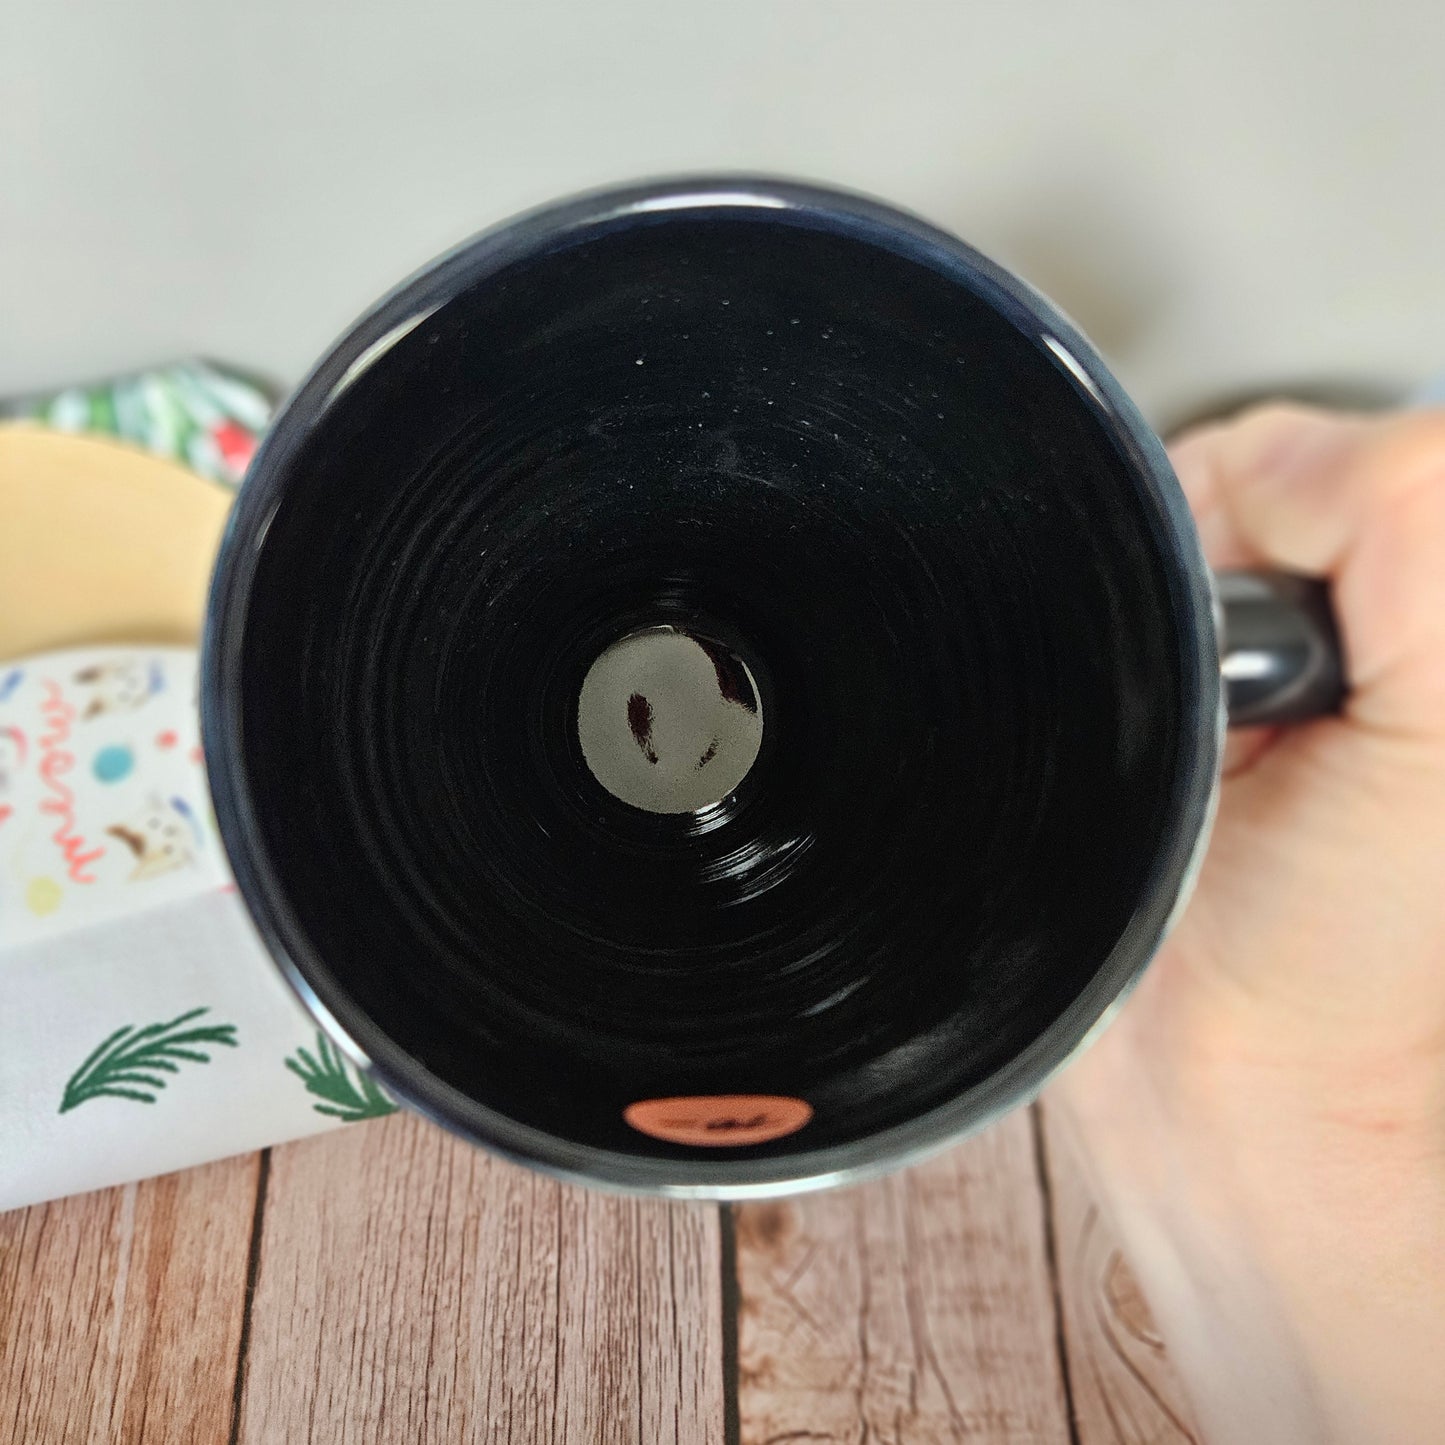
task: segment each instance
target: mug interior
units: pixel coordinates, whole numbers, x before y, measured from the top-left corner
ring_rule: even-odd
[[[1135,460],[1067,364],[965,274],[870,231],[774,210],[680,210],[555,233],[467,283],[343,379],[270,478],[265,520],[231,545],[255,549],[234,673],[222,681],[267,890],[288,919],[294,964],[332,1014],[366,1024],[381,1074],[424,1092],[427,1080],[548,1137],[638,1160],[719,1160],[717,1146],[653,1137],[624,1117],[639,1101],[712,1095],[799,1098],[812,1113],[792,1134],[727,1148],[729,1162],[853,1145],[927,1113],[995,1076],[1078,1001],[1132,924],[1178,812],[1171,801],[1188,722],[1181,630],[1164,527]],[[598,781],[578,737],[578,702],[590,669],[619,640],[667,629],[742,664],[757,695],[762,740],[737,787],[698,807],[668,813],[631,805]]]

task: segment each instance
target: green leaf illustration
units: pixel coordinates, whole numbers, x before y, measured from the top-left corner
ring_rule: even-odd
[[[308,1092],[325,1102],[313,1105],[315,1112],[349,1122],[385,1116],[397,1111],[397,1106],[388,1099],[369,1076],[351,1069],[344,1058],[323,1033],[316,1034],[316,1054],[305,1048],[298,1048],[295,1055],[285,1058],[286,1067],[302,1079]]]
[[[125,1026],[107,1037],[86,1059],[67,1082],[58,1113],[63,1114],[92,1099],[106,1096],[153,1104],[157,1093],[168,1085],[166,1076],[178,1073],[181,1062],[208,1064],[211,1056],[201,1045],[237,1047],[236,1026],[227,1023],[185,1027],[210,1010],[200,1006],[168,1021],[137,1029],[134,1025]]]

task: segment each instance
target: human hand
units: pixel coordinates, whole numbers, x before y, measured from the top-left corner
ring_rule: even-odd
[[[1445,412],[1370,418],[1271,406],[1182,438],[1172,454],[1213,566],[1273,566],[1331,578],[1353,691],[1343,717],[1232,739],[1218,819],[1195,896],[1168,943],[1110,1029],[1060,1079],[1052,1091],[1077,1129],[1210,1441],[1426,1442],[1445,1429],[1445,905]]]

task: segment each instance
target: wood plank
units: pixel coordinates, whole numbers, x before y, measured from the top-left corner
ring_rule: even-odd
[[[601,1442],[694,1445],[721,1440],[723,1403],[719,1244],[716,1209],[606,1196],[563,1186],[485,1154],[406,1114],[273,1150],[242,1399],[240,1439],[255,1445],[473,1441],[597,1445]]]
[[[1070,1433],[1046,1243],[1045,1216],[1029,1116],[1022,1110],[948,1152],[907,1172],[851,1189],[738,1208],[736,1216],[739,1291],[739,1408],[742,1445],[875,1441],[896,1445],[989,1441],[1009,1445],[1067,1445]]]
[[[226,1441],[230,1430],[260,1155],[249,1155],[154,1179],[19,1210],[0,1216],[0,1438],[30,1445],[92,1441],[177,1445]]]
[[[1184,1389],[1169,1361],[1165,1347],[1105,1213],[1101,1211],[1075,1139],[1056,1106],[1041,1106],[1045,1165],[1051,1203],[1067,1359],[1080,1445],[1179,1445],[1200,1440]]]

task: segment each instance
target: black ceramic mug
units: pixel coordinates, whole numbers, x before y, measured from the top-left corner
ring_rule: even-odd
[[[946,233],[870,200],[785,182],[728,178],[659,183],[586,196],[509,221],[442,258],[381,302],[322,361],[281,413],[254,462],[227,533],[212,592],[204,655],[203,726],[216,812],[243,896],[281,970],[337,1044],[397,1097],[473,1140],[571,1179],[683,1195],[742,1197],[851,1179],[917,1157],[1029,1098],[1135,983],[1186,896],[1205,842],[1218,780],[1224,705],[1244,721],[1294,720],[1337,707],[1343,684],[1327,603],[1319,584],[1268,576],[1211,579],[1163,448],[1078,331],[1027,286]]]

